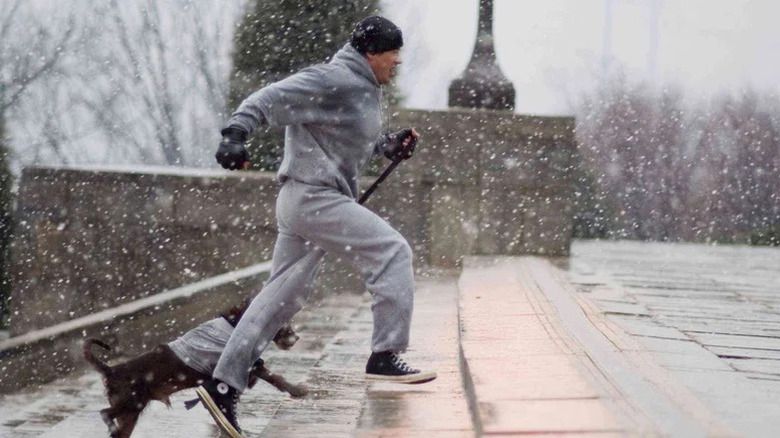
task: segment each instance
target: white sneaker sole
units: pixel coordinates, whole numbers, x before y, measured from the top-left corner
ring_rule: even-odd
[[[397,383],[412,384],[419,384],[429,382],[437,378],[437,373],[430,371],[432,372],[424,372],[399,376],[392,376],[366,373],[365,376],[366,380],[375,381],[381,381]]]
[[[211,397],[207,390],[200,385],[196,390],[198,396],[221,430],[228,434],[232,438],[245,438],[242,434],[237,431],[230,423]]]

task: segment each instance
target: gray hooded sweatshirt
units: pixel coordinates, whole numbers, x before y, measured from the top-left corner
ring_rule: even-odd
[[[272,126],[286,126],[283,160],[277,176],[281,182],[292,179],[308,184],[332,187],[353,198],[358,196],[358,179],[371,156],[383,151],[386,139],[381,134],[380,86],[366,58],[347,43],[329,63],[308,67],[285,79],[258,90],[243,101],[227,125],[242,129],[251,134],[261,124]]]

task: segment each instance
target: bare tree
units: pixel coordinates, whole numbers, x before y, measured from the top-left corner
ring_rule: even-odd
[[[74,39],[75,29],[75,17],[72,9],[63,6],[60,11],[60,19],[56,23],[44,21],[36,12],[37,2],[18,0],[0,1],[0,118],[4,119],[13,118],[10,113],[20,105],[20,101],[26,96],[32,86],[58,73],[61,66],[61,62]],[[38,151],[32,151],[34,155]]]
[[[770,94],[763,97],[754,91],[747,91],[737,96],[727,96],[712,103],[713,110],[702,117],[702,134],[696,144],[698,171],[697,183],[700,188],[698,199],[693,200],[695,221],[712,236],[739,236],[752,230],[765,229],[780,223],[780,203],[777,195],[780,191],[780,127],[777,122],[780,115],[777,97]]]
[[[35,2],[18,0],[0,1],[0,327],[6,324],[7,302],[10,292],[10,245],[13,211],[12,183],[13,179],[9,164],[14,152],[8,145],[7,120],[15,122],[18,118],[16,111],[28,94],[30,87],[47,79],[57,72],[64,52],[71,42],[74,34],[73,18],[65,7],[61,14],[66,19],[55,26],[40,19],[35,13]]]
[[[12,143],[17,153],[16,167],[29,163],[114,163],[196,165],[212,164],[211,151],[225,118],[224,103],[231,64],[230,54],[235,23],[245,0],[217,2],[187,0],[123,2],[112,0],[76,0],[67,3],[70,23],[62,21],[63,5],[39,0],[14,0],[0,3],[3,22],[12,23],[22,31],[3,28],[13,38],[15,48],[29,49],[29,40],[44,48],[53,47],[50,57],[44,49],[28,59],[29,67],[39,62],[40,74],[28,67],[29,74],[25,76],[5,71],[22,54],[3,49],[0,82],[14,93],[4,92],[2,102],[14,101]],[[36,28],[60,39],[42,38],[30,30]],[[20,79],[39,77],[35,82]],[[6,79],[15,78],[12,87]]]
[[[125,2],[110,0],[104,14],[110,22],[100,40],[93,71],[88,74],[102,78],[92,93],[84,95],[84,104],[92,114],[94,124],[105,133],[111,144],[132,154],[134,162],[175,165],[198,164],[202,160],[224,118],[224,102],[230,65],[228,51],[238,2],[194,2],[190,0]]]
[[[780,225],[780,122],[780,98],[770,93],[758,93],[750,90],[698,105],[685,105],[682,92],[672,89],[657,90],[642,84],[631,84],[623,77],[617,76],[587,97],[579,109],[578,139],[588,173],[597,176],[592,188],[604,197],[614,210],[612,236],[653,240],[746,241],[751,232],[771,229]]]
[[[578,136],[583,154],[592,170],[598,175],[597,184],[615,204],[615,232],[618,237],[647,238],[649,222],[644,220],[653,206],[649,200],[655,187],[655,181],[649,181],[653,162],[648,144],[653,122],[653,109],[646,90],[639,88],[629,89],[625,78],[619,77],[607,87],[599,89],[595,95],[587,98],[579,119],[583,120],[578,127]]]

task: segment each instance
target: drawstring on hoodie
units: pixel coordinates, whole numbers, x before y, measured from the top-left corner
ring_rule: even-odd
[[[385,110],[385,122],[382,130],[384,134],[390,133],[390,103],[389,98],[386,97],[385,92],[385,87],[380,85],[380,98],[382,102],[380,102],[380,110]]]

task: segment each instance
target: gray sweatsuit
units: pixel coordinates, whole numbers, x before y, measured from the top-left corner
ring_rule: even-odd
[[[249,370],[281,326],[300,310],[308,298],[322,258],[326,251],[338,255],[359,270],[373,299],[372,308],[374,320],[371,350],[402,352],[408,347],[413,303],[412,251],[403,237],[379,216],[357,203],[358,179],[369,159],[385,147],[381,133],[380,86],[366,58],[348,44],[336,54],[331,62],[307,68],[283,80],[257,91],[246,99],[232,116],[229,125],[251,133],[261,124],[286,127],[284,154],[278,177],[283,184],[277,199],[276,212],[279,235],[274,248],[271,275],[263,290],[254,299],[231,335],[213,373],[214,377],[243,392],[247,384]]]

